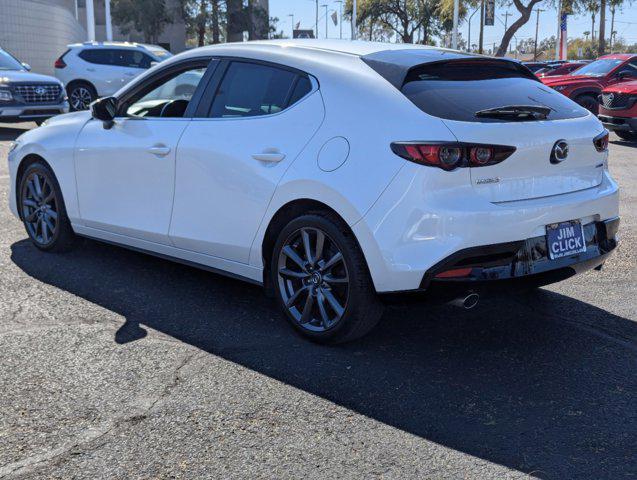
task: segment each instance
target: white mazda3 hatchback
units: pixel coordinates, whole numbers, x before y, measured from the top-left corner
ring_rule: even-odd
[[[299,332],[318,342],[342,342],[362,336],[379,321],[385,294],[409,293],[436,300],[461,299],[467,308],[492,289],[545,285],[588,269],[600,267],[617,244],[618,187],[609,174],[607,164],[608,134],[594,115],[543,84],[528,69],[515,62],[428,47],[353,42],[296,40],[234,44],[200,48],[174,57],[147,71],[113,96],[94,102],[91,111],[61,115],[18,138],[10,154],[11,209],[24,223],[28,235],[38,249],[55,252],[67,250],[77,236],[88,237],[184,262],[261,284],[274,295],[286,317]]]

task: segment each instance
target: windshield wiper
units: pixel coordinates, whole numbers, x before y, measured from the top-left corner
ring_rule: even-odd
[[[475,112],[475,117],[492,118],[498,118],[516,120],[545,120],[552,109],[548,107],[529,105],[510,105],[482,110]]]

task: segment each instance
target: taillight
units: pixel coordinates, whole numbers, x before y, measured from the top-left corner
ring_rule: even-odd
[[[604,131],[593,139],[593,143],[595,148],[598,152],[602,152],[607,151],[609,143],[609,134],[608,130],[604,130]]]
[[[66,67],[67,66],[62,57],[60,57],[55,61],[54,66],[57,69],[62,69]]]
[[[479,167],[493,165],[501,162],[510,156],[516,149],[510,146],[457,143],[395,142],[391,144],[392,151],[399,156],[413,162],[428,166],[437,167],[448,171],[464,167]]]

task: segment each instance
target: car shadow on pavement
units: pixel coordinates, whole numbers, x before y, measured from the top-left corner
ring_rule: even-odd
[[[259,287],[90,240],[68,255],[50,255],[39,252],[25,240],[12,245],[12,261],[28,275],[124,316],[126,320],[113,339],[121,344],[145,337],[145,326],[394,427],[456,450],[543,478],[621,478],[637,469],[637,377],[635,373],[637,324],[580,301],[544,289],[525,297],[488,300],[471,312],[448,306],[429,308],[410,306],[388,308],[380,326],[360,342],[337,347],[318,346],[297,337]]]

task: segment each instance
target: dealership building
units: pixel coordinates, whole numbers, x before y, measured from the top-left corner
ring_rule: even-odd
[[[139,32],[134,31],[124,34],[111,22],[109,0],[0,0],[0,47],[17,57],[20,61],[28,63],[36,73],[54,74],[54,61],[65,51],[68,44],[92,40],[99,41],[115,40],[122,41],[143,42],[143,35]],[[166,0],[166,7],[173,12],[174,23],[167,23],[158,43],[175,54],[186,48],[186,27],[179,9],[180,0]]]

